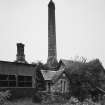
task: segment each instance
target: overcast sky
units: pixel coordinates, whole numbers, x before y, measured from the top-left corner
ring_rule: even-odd
[[[56,8],[56,26],[57,48],[57,55],[58,59],[68,59],[75,58],[75,56],[82,56],[88,59],[89,60],[97,58],[99,58],[105,68],[105,0],[54,0]],[[29,62],[34,62],[39,61],[46,62],[48,53],[48,4],[49,0],[0,0],[0,60],[13,61],[16,59],[16,42],[20,42],[25,44],[25,50],[26,60]]]

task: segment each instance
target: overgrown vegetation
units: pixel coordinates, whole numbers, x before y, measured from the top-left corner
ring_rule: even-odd
[[[69,98],[71,99],[65,99],[64,97],[60,96],[56,95],[58,96],[51,94],[42,94],[42,99],[43,99],[41,103],[36,103],[32,102],[32,99],[30,98],[21,99],[17,100],[19,99],[13,101],[9,101],[8,98],[11,96],[10,91],[6,90],[8,91],[1,91],[0,94],[0,105],[104,105],[105,103],[105,96],[102,97],[104,98],[101,98],[98,102],[94,102],[90,96],[90,98],[86,98],[83,102],[79,101],[79,99],[72,97]]]
[[[8,105],[5,103],[8,103],[8,99],[9,99],[11,95],[9,90],[5,90],[7,91],[1,91],[0,94],[0,105]]]
[[[71,89],[71,95],[77,98],[81,101],[85,100],[87,98],[91,95],[92,98],[95,98],[92,100],[97,101],[98,95],[101,94],[101,95],[105,94],[105,90],[104,92],[105,86],[104,88],[105,84],[104,86],[105,80],[105,71],[100,62],[98,59],[95,60],[88,63],[86,63],[78,64],[77,68],[75,67],[73,67],[72,73],[71,71],[71,67],[69,71],[69,67],[67,71],[68,72],[70,77],[70,79],[71,85],[70,83]]]

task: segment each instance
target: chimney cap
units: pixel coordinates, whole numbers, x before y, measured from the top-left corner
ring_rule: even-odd
[[[48,5],[49,8],[55,8],[55,5],[53,1],[51,0],[50,1]]]
[[[22,43],[17,43],[17,46],[24,46],[24,44]]]

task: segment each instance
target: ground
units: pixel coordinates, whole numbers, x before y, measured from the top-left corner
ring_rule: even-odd
[[[90,100],[86,100],[84,102],[80,102],[76,99],[75,98],[71,97],[71,99],[67,101],[66,103],[33,103],[32,100],[28,98],[25,99],[16,100],[12,102],[9,102],[7,101],[7,102],[5,102],[5,104],[2,104],[2,105],[105,105],[105,101],[103,103],[101,102],[94,103],[93,101],[91,101],[91,99]],[[0,105],[1,105],[1,104]]]

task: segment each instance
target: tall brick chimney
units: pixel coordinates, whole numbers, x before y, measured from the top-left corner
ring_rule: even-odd
[[[57,63],[57,58],[56,43],[56,32],[55,17],[55,5],[53,1],[51,0],[50,1],[48,5],[48,56],[47,63],[49,67],[54,68],[57,66],[58,62]]]
[[[27,62],[25,60],[24,48],[24,44],[20,43],[17,43],[17,49],[16,62],[23,63]]]

